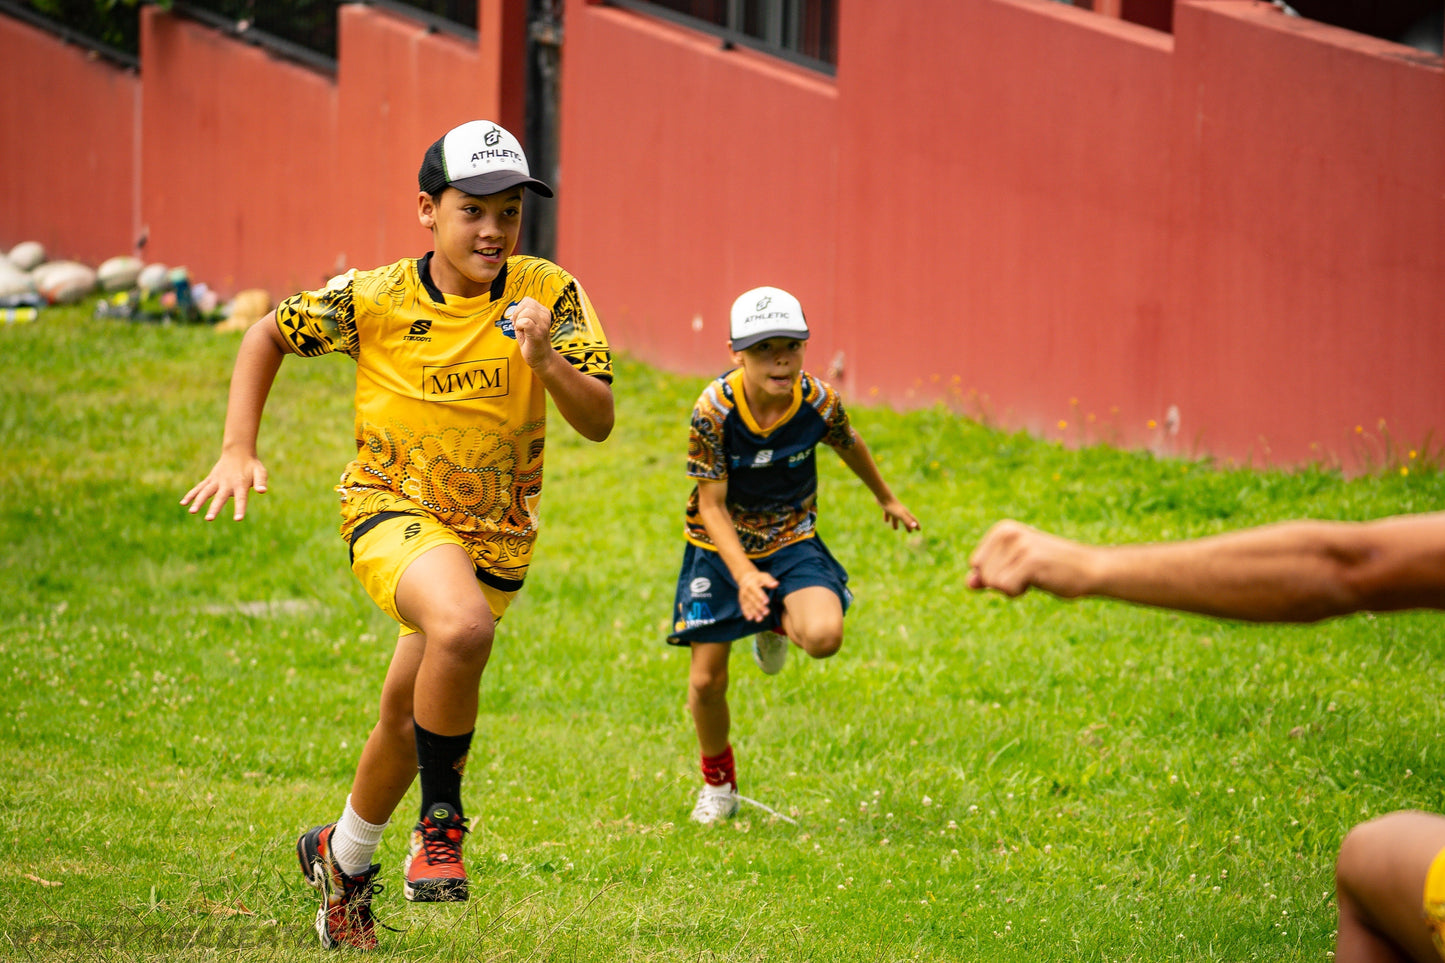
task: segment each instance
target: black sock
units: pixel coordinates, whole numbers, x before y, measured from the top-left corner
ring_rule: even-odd
[[[463,814],[461,799],[461,783],[473,732],[455,736],[437,735],[414,723],[416,739],[421,796],[421,812],[424,817],[434,803],[443,802],[450,804],[459,815]]]

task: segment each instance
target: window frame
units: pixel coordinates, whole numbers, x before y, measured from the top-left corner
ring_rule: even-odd
[[[836,63],[809,56],[777,43],[745,33],[740,30],[687,14],[648,0],[601,0],[607,5],[663,20],[718,37],[723,49],[742,47],[757,51],[831,77],[836,77],[837,69]],[[770,4],[767,14],[773,34],[782,33],[782,3]],[[742,20],[743,7],[742,0],[726,0],[729,22],[737,23]],[[837,3],[833,0],[835,20]],[[836,58],[836,36],[833,45]]]

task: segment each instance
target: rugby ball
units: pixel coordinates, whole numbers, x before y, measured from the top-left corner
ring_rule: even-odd
[[[32,279],[28,273],[18,268],[6,257],[0,255],[0,299],[3,299],[35,293],[35,287]]]
[[[111,292],[129,289],[135,286],[143,265],[139,258],[131,256],[117,256],[104,261],[97,270],[97,280],[104,291]]]
[[[42,264],[30,273],[36,289],[50,304],[67,304],[77,302],[96,289],[96,271],[88,266],[75,261],[57,261]]]
[[[142,292],[154,294],[163,290],[170,288],[169,275],[169,269],[166,265],[159,263],[151,263],[142,268],[137,277],[136,283]]]
[[[8,258],[12,264],[24,271],[29,271],[45,262],[46,256],[43,245],[35,241],[28,241],[17,244],[9,251]]]
[[[244,331],[267,314],[273,307],[269,293],[263,289],[254,288],[241,291],[235,296],[227,307],[227,318],[217,325],[217,331]]]

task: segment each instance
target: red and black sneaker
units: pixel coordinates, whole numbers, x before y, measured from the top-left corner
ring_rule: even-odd
[[[465,819],[449,804],[441,802],[432,805],[413,831],[405,869],[405,899],[416,902],[435,902],[464,901],[468,899],[468,884],[461,853],[463,837],[468,831]]]
[[[321,893],[323,898],[316,919],[315,926],[323,948],[346,946],[365,950],[376,948],[375,921],[371,908],[372,897],[384,888],[375,878],[381,866],[374,864],[361,874],[352,877],[343,872],[332,858],[329,849],[330,839],[335,827],[335,823],[312,828],[297,840],[297,855],[307,882]]]

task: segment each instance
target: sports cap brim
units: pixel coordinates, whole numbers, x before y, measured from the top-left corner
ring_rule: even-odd
[[[511,171],[495,171],[451,182],[450,186],[454,187],[471,196],[485,196],[502,192],[516,186],[524,186],[545,197],[554,197],[552,189],[543,181]]]
[[[788,329],[762,332],[754,332],[742,337],[729,341],[733,351],[741,351],[762,341],[772,338],[781,338],[792,340],[806,341],[809,337],[809,332],[805,330]]]

